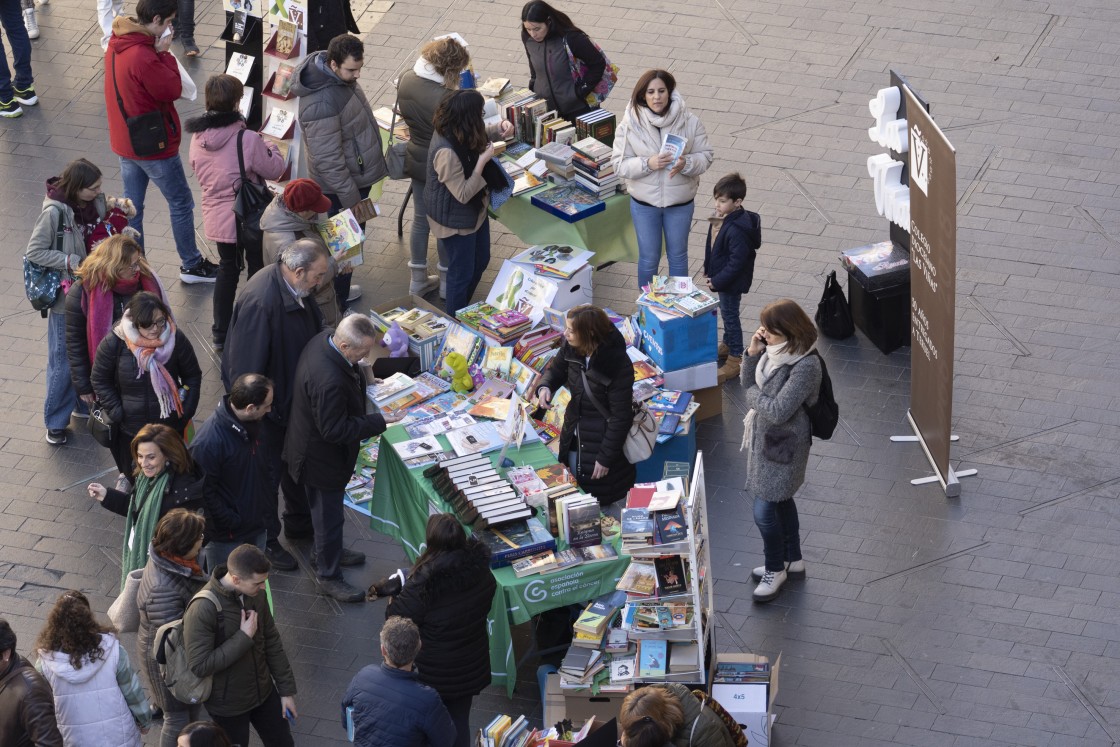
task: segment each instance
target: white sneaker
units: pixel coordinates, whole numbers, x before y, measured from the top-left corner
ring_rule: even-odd
[[[35,0],[36,4],[41,5],[45,5],[49,3],[49,0]]]
[[[770,601],[777,597],[783,584],[784,584],[787,578],[787,574],[785,570],[776,572],[766,571],[763,575],[761,581],[754,591],[752,597],[754,602],[762,603]]]
[[[788,579],[801,579],[805,577],[806,573],[806,566],[804,560],[803,559],[784,563]],[[760,581],[765,574],[765,565],[753,568],[751,576],[752,580],[756,582]]]
[[[23,20],[29,39],[36,39],[40,37],[40,31],[37,22],[35,9],[33,7],[23,10]]]
[[[352,284],[350,287],[347,299],[347,303],[351,303],[360,299],[363,293],[362,287],[357,284]]]

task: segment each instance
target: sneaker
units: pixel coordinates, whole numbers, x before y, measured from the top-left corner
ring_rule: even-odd
[[[212,349],[216,352],[222,352],[224,349],[224,340],[222,341],[214,340],[212,344]]]
[[[41,5],[45,5],[49,3],[49,0],[35,0],[36,4]]]
[[[365,592],[347,582],[341,577],[328,579],[324,578],[318,579],[319,589],[321,593],[331,597],[340,602],[349,603],[363,602],[365,599]]]
[[[347,299],[347,303],[351,303],[361,298],[363,292],[361,286],[357,284],[352,284],[350,287]]]
[[[265,552],[272,565],[273,569],[280,571],[292,571],[298,568],[298,563],[293,555],[289,552],[277,541],[271,541],[266,546]]]
[[[189,269],[182,267],[180,269],[180,281],[186,284],[211,283],[216,282],[217,266],[210,262],[205,258],[194,267]]]
[[[45,438],[46,442],[53,445],[61,445],[67,443],[67,433],[65,429],[48,429]]]
[[[752,597],[754,602],[761,603],[769,602],[778,596],[783,585],[787,578],[787,574],[785,570],[776,572],[765,571],[760,582],[754,591]]]
[[[36,105],[39,101],[33,84],[24,89],[14,88],[14,96],[16,101],[21,104],[27,106]]]
[[[14,99],[6,102],[0,100],[0,117],[11,118],[17,118],[23,115],[23,111],[18,101]]]
[[[23,17],[24,23],[29,39],[33,40],[39,38],[40,34],[39,28],[37,22],[35,9],[33,7],[23,10]]]
[[[804,579],[806,575],[806,568],[805,561],[802,559],[795,561],[785,563],[787,578],[791,580],[800,579]],[[756,582],[760,581],[765,574],[765,565],[753,568],[751,576],[752,580]]]
[[[339,562],[340,566],[349,567],[365,564],[366,557],[364,553],[343,548]],[[317,554],[313,551],[310,557],[310,564],[313,570],[318,571]]]

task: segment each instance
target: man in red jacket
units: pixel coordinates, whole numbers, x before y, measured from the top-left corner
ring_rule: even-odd
[[[200,255],[196,244],[193,214],[193,198],[179,154],[181,127],[174,103],[182,94],[182,83],[177,63],[169,50],[172,40],[172,23],[177,10],[177,0],[138,0],[135,17],[116,16],[105,60],[105,93],[111,148],[119,156],[126,197],[133,201],[137,212],[129,224],[143,235],[144,200],[149,181],[154,182],[168,202],[173,236],[181,259],[180,280],[185,283],[215,283],[217,267]],[[140,155],[135,151],[126,120],[152,112],[160,112],[167,137],[156,154]]]

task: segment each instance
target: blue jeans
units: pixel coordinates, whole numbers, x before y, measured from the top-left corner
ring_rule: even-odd
[[[210,574],[218,566],[226,563],[231,552],[243,544],[253,544],[263,551],[266,549],[267,535],[266,530],[262,528],[256,537],[248,540],[233,542],[224,542],[212,541],[207,543],[201,550],[199,557],[200,564],[205,574]]]
[[[453,236],[440,240],[446,252],[448,267],[445,306],[447,313],[453,316],[459,310],[470,304],[470,300],[478,286],[490,260],[490,232],[489,219],[487,216],[478,230],[471,234]]]
[[[5,31],[12,49],[15,72],[14,87],[23,90],[33,85],[31,62],[31,45],[24,22],[21,4],[15,0],[0,0],[0,23]],[[5,51],[0,36],[0,102],[10,102],[14,99],[13,82]]]
[[[741,358],[744,352],[744,341],[740,315],[741,293],[730,293],[718,292],[720,314],[723,320],[724,329],[723,342],[729,347],[729,357]]]
[[[673,276],[688,276],[688,238],[694,211],[694,202],[665,208],[659,208],[641,204],[631,199],[631,213],[639,247],[638,268],[639,287],[646,285],[657,272],[661,261],[661,251],[663,243],[668,261],[668,275]]]
[[[72,412],[77,411],[84,414],[88,411],[86,405],[79,400],[72,383],[65,343],[65,313],[52,310],[48,313],[48,355],[46,373],[47,392],[44,407],[44,422],[47,429],[64,429],[69,425]]]
[[[193,213],[194,203],[190,186],[187,181],[180,156],[176,154],[168,158],[148,160],[137,160],[120,157],[121,173],[126,197],[132,199],[137,213],[128,223],[141,234],[140,244],[144,242],[143,220],[145,196],[149,181],[154,182],[166,200],[170,209],[171,227],[182,268],[189,269],[196,267],[203,259],[197,247]]]
[[[802,559],[799,536],[799,520],[794,500],[769,501],[755,496],[753,510],[754,518],[764,544],[765,567],[769,571],[783,571],[786,563]]]

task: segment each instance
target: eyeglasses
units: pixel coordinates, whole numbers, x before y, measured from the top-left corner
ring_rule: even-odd
[[[148,325],[144,325],[140,326],[140,329],[151,330],[156,330],[163,331],[168,326],[168,320],[164,317],[163,319],[157,320]]]

